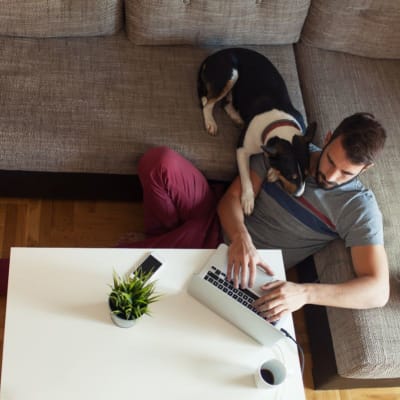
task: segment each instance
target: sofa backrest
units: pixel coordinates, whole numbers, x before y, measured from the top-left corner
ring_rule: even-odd
[[[297,42],[308,11],[310,0],[155,0],[125,0],[126,16],[126,28],[129,39],[135,44],[146,45],[180,45],[184,44],[223,45],[268,44],[287,44]]]
[[[301,39],[305,44],[325,49],[346,52],[362,56],[378,58],[400,58],[400,0],[313,0],[302,32]]]
[[[4,0],[0,0],[0,35],[28,37],[59,37],[82,36],[92,36],[107,35],[115,33],[122,27],[123,17],[123,0]]]

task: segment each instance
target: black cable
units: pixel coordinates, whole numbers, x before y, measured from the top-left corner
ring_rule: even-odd
[[[301,346],[285,329],[281,328],[280,327],[280,331],[287,337],[293,341],[296,345],[298,349],[300,354],[300,357],[301,373],[303,377],[305,361],[304,352]]]

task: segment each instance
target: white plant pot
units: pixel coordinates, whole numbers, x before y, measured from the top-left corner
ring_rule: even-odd
[[[108,304],[109,306],[111,319],[114,323],[116,325],[119,327],[124,328],[132,327],[136,322],[137,319],[128,320],[120,317],[114,313],[113,313],[110,305],[110,301],[109,299]]]
[[[117,327],[126,328],[131,327],[136,323],[136,319],[128,320],[122,318],[118,316],[112,312],[110,312],[111,318],[115,325],[119,326]]]

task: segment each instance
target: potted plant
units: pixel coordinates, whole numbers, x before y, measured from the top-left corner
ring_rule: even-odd
[[[113,284],[111,287],[112,291],[109,295],[109,304],[111,312],[111,317],[114,323],[120,327],[129,327],[133,325],[138,318],[145,314],[149,314],[149,305],[159,299],[159,295],[155,294],[155,281],[149,282],[148,281],[153,272],[147,274],[139,271],[134,271],[133,275],[119,276],[114,270],[113,275]]]

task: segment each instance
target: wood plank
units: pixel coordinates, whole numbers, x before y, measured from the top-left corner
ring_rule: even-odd
[[[26,223],[24,231],[24,246],[37,246],[40,240],[40,232],[41,206],[41,202],[37,200],[30,200],[27,202],[26,217]]]

